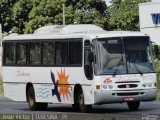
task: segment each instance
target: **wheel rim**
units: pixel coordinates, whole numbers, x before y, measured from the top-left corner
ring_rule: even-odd
[[[32,107],[34,104],[34,94],[30,92],[28,94],[29,98],[28,96],[29,99],[28,99],[30,107]]]
[[[84,109],[85,107],[84,102],[84,98],[82,93],[79,97],[80,99],[79,98],[80,109]]]

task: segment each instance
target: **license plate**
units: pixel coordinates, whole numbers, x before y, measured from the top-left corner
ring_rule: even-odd
[[[124,100],[126,102],[130,101],[134,101],[134,98],[132,97],[125,97]]]

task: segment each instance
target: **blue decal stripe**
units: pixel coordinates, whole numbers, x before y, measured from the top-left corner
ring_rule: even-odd
[[[50,93],[50,91],[37,91],[37,94],[43,94]]]
[[[47,98],[52,94],[49,94],[45,96],[39,95],[36,96],[39,98]]]
[[[54,85],[54,89],[52,89],[52,96],[56,95],[57,98],[59,102],[61,102],[60,93],[59,95],[58,88],[58,79],[56,82],[55,77],[52,71],[51,72],[51,78]]]

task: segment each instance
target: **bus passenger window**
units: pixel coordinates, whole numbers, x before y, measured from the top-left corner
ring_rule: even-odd
[[[30,53],[29,51],[30,64],[35,65],[41,64],[41,44],[39,43],[30,43]]]
[[[5,43],[4,46],[4,54],[5,52],[4,56],[5,54],[4,59],[4,64],[9,65],[14,65],[16,60],[16,44],[14,43]]]
[[[61,55],[62,61],[62,65],[68,65],[68,42],[61,42]]]
[[[60,42],[56,42],[55,48],[56,56],[55,54],[56,58],[56,65],[61,65],[62,61],[61,54],[61,46]]]
[[[55,45],[55,51],[56,55],[55,53],[56,59],[56,65],[60,65],[59,66],[63,65],[67,65],[68,63],[68,42],[57,41]]]
[[[53,65],[54,63],[54,57],[55,59],[54,55],[55,57],[54,48],[54,43],[52,42],[45,42],[47,43],[43,43],[43,64],[46,65]]]
[[[69,64],[72,65],[82,65],[82,41],[70,41],[69,44]]]
[[[18,43],[17,46],[17,64],[24,64],[22,65],[26,64],[26,51],[27,43]]]

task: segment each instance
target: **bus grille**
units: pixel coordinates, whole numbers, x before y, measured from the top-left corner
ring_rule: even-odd
[[[143,92],[135,92],[131,93],[117,93],[112,95],[123,96],[129,96],[142,95],[145,93]]]
[[[124,84],[122,85],[118,85],[118,88],[135,88],[139,86],[136,84]]]

